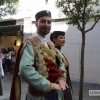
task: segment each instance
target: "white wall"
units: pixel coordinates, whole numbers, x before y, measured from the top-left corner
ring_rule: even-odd
[[[86,34],[85,54],[85,62],[84,67],[85,67],[84,71],[85,75],[84,77],[84,81],[89,82],[100,83],[100,21],[95,27],[94,29],[87,33]],[[66,43],[64,47],[62,49],[63,52],[69,61],[70,67],[70,71],[71,79],[74,80],[79,80],[80,72],[80,62],[81,46],[81,42],[82,36],[81,38],[81,33],[75,26],[69,25],[70,26],[66,27],[67,31],[66,32]],[[91,27],[91,26],[92,23],[87,25],[87,28]],[[47,40],[49,40],[49,37],[50,33],[47,37]]]

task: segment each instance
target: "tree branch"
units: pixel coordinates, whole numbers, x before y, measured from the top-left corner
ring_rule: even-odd
[[[82,15],[80,8],[78,8],[79,6],[72,5],[78,10],[76,11]],[[75,0],[75,5],[78,1]],[[81,5],[81,0],[80,3]]]
[[[3,16],[7,14],[3,14],[3,12],[3,11],[6,12],[6,10],[8,7],[9,6],[13,3],[15,2],[12,0],[11,2],[7,3],[6,7],[4,8],[1,14],[0,13],[1,17],[3,15]]]
[[[82,15],[83,19],[83,23],[85,23],[85,12],[87,4],[87,0],[84,0],[84,5],[83,16]]]
[[[72,14],[78,25],[78,29],[81,30],[81,27],[78,20],[74,15],[72,11],[68,5],[68,7],[69,9]]]
[[[86,20],[85,25],[87,24],[88,20]]]
[[[99,17],[90,29],[86,30],[85,33],[86,33],[94,28],[97,22],[99,21],[100,17]]]
[[[1,14],[1,17],[3,15],[3,11],[6,12],[7,7],[11,4],[9,2],[8,5],[4,8]]]
[[[81,31],[82,31],[78,26],[77,28]]]

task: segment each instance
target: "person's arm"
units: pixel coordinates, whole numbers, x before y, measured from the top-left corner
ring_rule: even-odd
[[[60,78],[66,81],[66,72],[65,65],[62,60],[62,57],[59,57],[60,62],[59,71],[60,74],[59,77]]]
[[[0,70],[1,72],[0,71],[1,74],[2,79],[4,77],[4,73],[2,65],[2,60],[0,58]]]
[[[67,78],[66,73],[65,65],[62,60],[62,57],[59,57],[60,62],[59,71],[60,74],[57,81],[59,84],[62,90],[66,90],[66,87],[69,88],[66,82],[66,78],[67,80],[66,76]]]
[[[11,54],[11,52],[10,52],[6,54],[6,58],[8,58]]]
[[[23,80],[27,82],[28,84],[41,91],[46,92],[50,91],[52,87],[52,84],[49,82],[51,81],[49,81],[45,78],[41,76],[38,72],[37,70],[36,72],[34,65],[33,67],[34,63],[34,58],[35,60],[34,55],[35,57],[34,51],[32,47],[29,43],[26,43],[26,45],[23,51],[23,52],[20,63],[19,68],[19,74]]]

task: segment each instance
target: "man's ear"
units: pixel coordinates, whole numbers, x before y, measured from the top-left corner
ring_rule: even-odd
[[[37,22],[35,22],[35,26],[37,27]]]

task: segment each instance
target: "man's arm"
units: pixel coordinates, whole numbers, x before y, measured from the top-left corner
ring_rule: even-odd
[[[28,43],[26,43],[26,45],[23,51],[23,52],[20,63],[19,68],[19,74],[23,80],[27,82],[28,84],[41,91],[46,92],[50,91],[51,89],[51,85],[50,81],[49,81],[45,78],[41,76],[38,72],[37,70],[36,72],[34,65],[33,67],[34,63],[34,61],[35,57],[34,59],[35,54],[33,49],[31,45]]]
[[[34,61],[35,57],[34,59],[35,54],[33,49],[31,45],[28,43],[26,43],[26,45],[23,51],[23,52],[20,63],[19,68],[19,74],[23,80],[29,84],[30,85],[39,90],[44,92],[48,92],[52,90],[52,89],[55,90],[63,90],[61,88],[58,84],[54,83],[52,83],[48,80],[38,73],[38,71],[36,71],[34,65],[33,67],[34,63]]]

